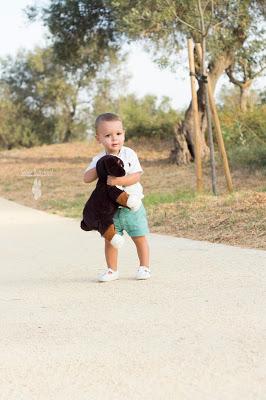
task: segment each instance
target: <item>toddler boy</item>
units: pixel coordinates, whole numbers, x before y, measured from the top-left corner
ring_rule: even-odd
[[[104,146],[104,151],[96,155],[86,169],[84,175],[84,183],[90,183],[97,179],[96,166],[98,160],[103,156],[107,154],[112,154],[122,159],[126,175],[122,177],[116,177],[108,176],[107,184],[111,186],[117,186],[129,194],[133,194],[143,198],[143,189],[140,183],[140,177],[143,172],[136,153],[128,147],[124,146],[125,136],[125,132],[120,117],[112,113],[105,113],[98,116],[95,122],[96,136],[96,140]],[[124,229],[135,243],[140,265],[137,271],[136,279],[146,279],[150,278],[151,274],[149,266],[149,248],[146,236],[149,231],[145,209],[143,203],[139,210],[135,212],[129,209],[121,207],[117,211],[114,217],[114,223],[117,233],[122,236]],[[107,269],[97,279],[101,282],[105,282],[115,280],[119,278],[119,274],[117,268],[118,250],[111,245],[106,239],[105,241],[105,256],[107,265]]]

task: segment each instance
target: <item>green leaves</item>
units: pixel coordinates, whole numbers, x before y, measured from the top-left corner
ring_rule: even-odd
[[[108,6],[108,1],[100,0],[81,1],[61,0],[55,0],[42,10],[42,17],[51,34],[51,39],[59,62],[66,66],[78,68],[86,66],[89,75],[95,72],[100,64],[108,57],[109,53],[115,51],[117,47],[112,14]]]
[[[207,56],[210,65],[222,54],[229,54],[232,59],[246,41],[252,34],[252,25],[260,19],[265,18],[265,8],[262,0],[211,0],[114,0],[52,0],[39,13],[50,32],[52,42],[58,62],[72,70],[82,68],[88,76],[94,76],[106,61],[116,55],[119,49],[125,41],[142,41],[153,55],[154,59],[165,66],[172,64],[167,59],[174,59],[178,61],[177,53],[186,43],[186,37],[191,35],[196,43],[202,40],[202,34],[208,35]],[[204,19],[204,33],[201,26]],[[30,14],[34,14],[33,8]]]
[[[0,120],[0,146],[8,147],[21,146],[30,146],[43,143],[53,143],[71,140],[76,137],[84,138],[86,131],[81,123],[78,104],[79,100],[79,91],[84,83],[82,74],[76,73],[70,75],[63,67],[56,64],[53,51],[49,48],[45,49],[36,48],[34,52],[20,52],[13,60],[10,56],[1,62],[1,82],[0,107],[5,117]]]

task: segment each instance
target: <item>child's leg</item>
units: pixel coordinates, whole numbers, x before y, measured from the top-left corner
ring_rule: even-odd
[[[111,244],[108,240],[105,240],[105,255],[107,266],[116,272],[117,268],[118,250],[114,247]]]
[[[146,236],[134,236],[136,237],[132,237],[132,239],[134,242],[136,246],[137,251],[140,264],[140,266],[144,266],[149,267],[150,263],[149,258],[149,247],[148,242]]]

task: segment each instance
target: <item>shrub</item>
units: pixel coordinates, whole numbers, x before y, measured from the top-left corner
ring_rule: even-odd
[[[244,113],[238,112],[234,110],[221,112],[220,116],[222,128],[225,140],[230,146],[237,145],[248,145],[256,143],[257,144],[266,142],[266,105],[257,106],[255,110]]]
[[[173,135],[173,128],[176,123],[180,119],[180,115],[171,107],[169,98],[165,97],[159,102],[156,96],[147,95],[142,98],[138,98],[133,94],[124,96],[104,102],[102,107],[94,106],[92,121],[96,118],[97,114],[108,111],[114,112],[120,115],[127,133],[127,138],[139,137],[158,138],[162,139],[172,137]]]
[[[244,113],[234,110],[221,112],[220,116],[222,129],[225,143],[231,163],[231,164],[252,167],[256,168],[266,166],[266,105],[259,105],[254,110]]]
[[[126,97],[120,98],[118,102],[118,111],[123,119],[127,132],[127,137],[147,137],[168,138],[173,135],[173,127],[176,123],[179,117],[177,113],[171,108],[169,98],[164,97],[160,103],[155,96],[148,95],[138,100],[133,94]]]

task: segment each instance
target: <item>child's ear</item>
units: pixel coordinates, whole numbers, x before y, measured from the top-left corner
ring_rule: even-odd
[[[100,143],[100,139],[98,135],[97,134],[96,132],[95,138],[98,143]]]

